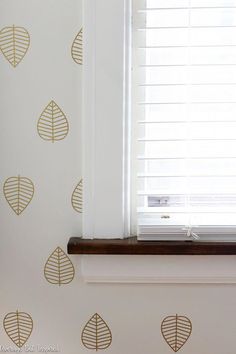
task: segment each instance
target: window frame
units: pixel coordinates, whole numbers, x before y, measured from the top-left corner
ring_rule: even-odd
[[[83,72],[83,99],[82,132],[83,148],[82,159],[84,186],[83,195],[83,238],[92,239],[102,239],[125,238],[135,234],[135,228],[130,224],[135,208],[131,208],[132,199],[131,195],[134,191],[135,177],[129,171],[135,168],[130,158],[133,147],[131,143],[131,70],[132,66],[130,49],[131,45],[132,0],[83,0],[84,35],[83,52],[84,57]],[[104,12],[107,16],[104,22]],[[135,129],[132,125],[132,135]]]
[[[95,49],[96,41],[95,32],[98,28],[97,5],[102,12],[107,4],[106,17],[111,9],[122,3],[120,27],[117,31],[124,26],[125,14],[130,18],[131,0],[84,0],[83,7],[84,25],[84,49],[83,82],[83,113],[82,122],[84,190],[83,233],[84,242],[90,242],[91,253],[86,245],[81,253],[79,244],[80,238],[71,239],[68,244],[68,253],[80,255],[78,261],[80,265],[80,277],[86,282],[92,283],[167,284],[236,284],[235,257],[230,244],[225,242],[225,246],[221,245],[222,249],[222,255],[214,254],[215,243],[208,244],[203,257],[199,251],[196,255],[184,255],[184,252],[178,255],[173,251],[170,256],[164,256],[162,251],[160,255],[150,253],[153,243],[145,242],[148,252],[141,255],[135,252],[135,257],[131,257],[126,251],[127,257],[121,252],[118,256],[112,245],[109,255],[106,248],[112,242],[111,238],[122,238],[130,236],[130,214],[126,212],[129,208],[130,199],[124,198],[124,192],[129,190],[129,177],[124,181],[130,161],[123,162],[119,161],[119,167],[122,166],[122,179],[117,179],[116,173],[110,173],[113,167],[116,172],[118,166],[113,162],[109,167],[109,175],[102,175],[95,185],[96,169],[98,165],[94,165],[95,139],[97,134],[95,122],[97,115],[96,109],[98,104],[96,94],[96,90],[103,88],[103,84],[96,79],[96,74],[100,69],[100,63],[95,56],[97,50],[101,51],[101,47]],[[119,81],[119,89],[122,94],[117,102],[122,108],[116,116],[119,126],[123,126],[125,116],[125,129],[120,130],[121,145],[116,139],[117,156],[123,157],[126,149],[131,149],[130,145],[124,147],[124,137],[131,131],[127,120],[130,110],[129,106],[123,106],[123,100],[121,96],[126,95],[129,88]],[[115,184],[116,190],[106,196],[106,200],[114,200],[118,197],[118,207],[109,210],[105,210],[95,215],[95,208],[101,204],[100,196],[95,188],[100,183],[102,194],[106,189],[106,179],[111,178],[110,185]],[[127,57],[122,46],[122,68],[119,75],[127,74]],[[106,106],[102,106],[105,110],[104,122],[109,121],[110,115],[106,110]],[[169,246],[175,248],[171,242],[165,242],[167,255],[170,251]],[[129,43],[130,37],[124,34],[122,45]],[[101,217],[100,223],[104,223],[101,229],[93,219]],[[186,241],[185,250],[193,245],[193,241]],[[114,127],[108,124],[109,131],[114,133]],[[99,242],[105,244],[103,254]],[[112,225],[111,220],[116,217],[116,223]],[[162,242],[159,242],[159,247],[162,247]],[[123,69],[126,62],[126,70]],[[107,46],[106,51],[110,54]],[[107,27],[103,24],[103,29]],[[95,240],[101,238],[105,240]]]
[[[84,187],[83,194],[83,238],[122,238],[130,236],[130,139],[130,84],[131,66],[129,46],[130,42],[131,0],[84,0],[83,5],[83,14],[84,18],[83,31],[84,38],[83,45],[84,62],[83,67],[83,98],[82,135],[83,145],[82,160]],[[104,22],[104,13],[107,18]]]

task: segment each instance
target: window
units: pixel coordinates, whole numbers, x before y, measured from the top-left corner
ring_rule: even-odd
[[[137,181],[136,185],[139,239],[196,239],[209,240],[216,239],[230,240],[235,239],[236,225],[236,0],[133,0],[133,115],[136,122],[136,138],[137,142],[135,152],[137,160]]]
[[[174,239],[227,240],[235,240],[236,224],[236,0],[98,0],[85,0],[84,5],[84,42],[83,123],[82,127],[83,143],[83,177],[84,181],[83,238],[123,238],[138,233],[139,239]]]

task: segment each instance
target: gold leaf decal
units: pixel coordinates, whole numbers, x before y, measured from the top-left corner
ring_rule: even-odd
[[[53,142],[57,141],[62,140],[66,137],[68,133],[69,127],[67,119],[65,115],[57,104],[52,100],[47,106],[42,113],[38,121],[37,127],[39,136],[43,139],[49,141]]]
[[[72,45],[71,52],[72,57],[74,61],[78,64],[82,65],[83,63],[83,28],[81,28],[81,29],[75,38]]]
[[[5,181],[3,189],[5,197],[8,203],[17,215],[20,215],[25,209],[28,206],[32,199],[34,194],[34,186],[31,180],[25,177],[22,177],[18,176],[16,177],[11,177],[9,178]]]
[[[74,209],[76,211],[80,213],[82,213],[82,202],[83,202],[82,198],[83,184],[83,180],[81,179],[77,186],[75,188],[72,194],[71,202]]]
[[[20,348],[26,343],[32,332],[33,326],[33,321],[30,315],[26,313],[15,311],[17,312],[12,312],[7,314],[4,319],[3,322],[4,328],[7,334],[12,341]]]
[[[3,28],[0,32],[0,48],[4,56],[13,67],[16,67],[22,60],[26,54],[28,50],[30,43],[30,37],[28,32],[25,28],[21,27],[17,27],[13,25],[14,26]]]
[[[161,331],[164,338],[167,343],[172,349],[176,353],[186,342],[190,336],[192,331],[192,326],[191,322],[187,317],[183,316],[178,316],[177,314],[174,316],[169,316],[164,319],[161,325]]]
[[[102,318],[96,313],[95,313],[87,323],[84,328],[82,332],[82,342],[84,346],[88,349],[98,350],[102,350],[108,348],[110,345],[112,341],[112,335],[110,330],[108,326]]]
[[[60,247],[57,247],[48,259],[45,265],[44,272],[45,277],[48,282],[52,284],[61,285],[70,283],[73,279],[75,274],[74,267],[72,263],[68,257]]]

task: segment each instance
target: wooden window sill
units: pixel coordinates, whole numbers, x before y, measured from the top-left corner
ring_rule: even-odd
[[[83,239],[79,237],[71,237],[68,243],[67,248],[69,254],[103,255],[236,255],[236,242],[213,242],[191,241],[137,241],[137,237],[132,237],[125,239]]]

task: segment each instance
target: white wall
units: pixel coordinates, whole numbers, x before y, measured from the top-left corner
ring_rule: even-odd
[[[85,284],[81,277],[81,259],[77,256],[70,256],[75,268],[75,278],[69,284],[60,286],[51,284],[44,278],[44,266],[50,254],[59,246],[65,251],[69,236],[78,236],[81,232],[81,215],[71,207],[71,194],[82,176],[81,165],[81,66],[76,64],[71,57],[71,45],[82,24],[82,8],[80,0],[0,0],[0,27],[16,25],[27,29],[31,39],[30,47],[25,57],[17,67],[13,68],[4,57],[0,54],[0,168],[1,172],[0,225],[1,234],[0,255],[0,352],[17,350],[17,346],[8,338],[2,323],[6,315],[17,310],[30,314],[33,320],[33,331],[27,342],[34,353],[39,351],[38,345],[47,347],[54,346],[63,354],[90,353],[81,342],[81,332],[86,323],[95,312],[99,313],[109,326],[112,332],[113,340],[111,345],[106,351],[112,354],[172,353],[171,348],[167,346],[161,335],[160,328],[161,321],[167,316],[177,314],[186,316],[192,321],[193,331],[191,337],[181,351],[190,354],[233,354],[235,350],[234,340],[236,329],[235,313],[236,301],[236,285],[180,285]],[[69,121],[69,132],[65,139],[53,143],[42,140],[37,131],[37,123],[40,115],[46,106],[53,98],[61,108]],[[4,197],[3,186],[6,178],[19,175],[30,178],[34,184],[35,192],[33,199],[26,209],[19,215],[12,210]],[[26,351],[28,347],[22,347],[22,352]]]

